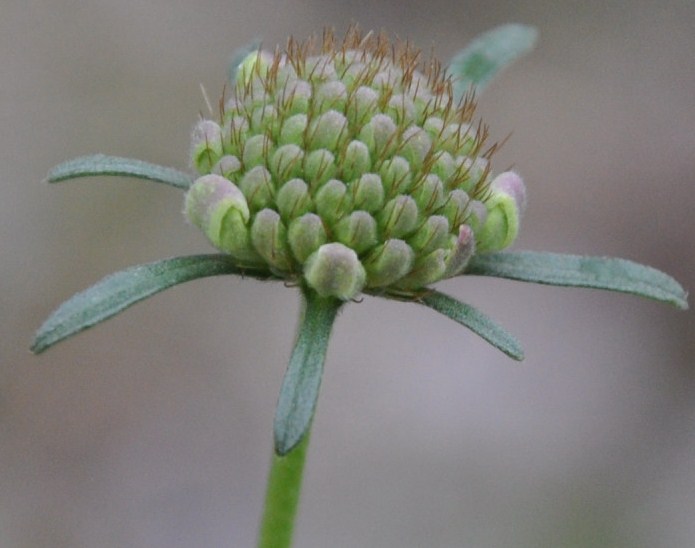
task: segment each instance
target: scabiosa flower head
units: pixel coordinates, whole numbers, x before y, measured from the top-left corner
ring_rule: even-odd
[[[525,203],[524,181],[512,171],[493,176],[490,161],[496,146],[486,144],[487,128],[475,118],[473,96],[455,99],[451,80],[435,58],[422,62],[420,52],[405,42],[390,43],[384,35],[365,34],[352,27],[340,44],[331,32],[325,32],[322,39],[299,43],[290,39],[284,51],[250,53],[237,68],[232,98],[220,101],[220,120],[201,120],[194,129],[192,140],[192,163],[200,175],[186,195],[185,216],[201,229],[216,247],[230,254],[241,267],[264,269],[279,277],[310,286],[321,296],[350,300],[363,291],[407,296],[428,285],[463,272],[474,253],[501,250],[515,241]]]

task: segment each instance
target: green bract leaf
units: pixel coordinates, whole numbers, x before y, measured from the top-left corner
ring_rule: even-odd
[[[431,291],[417,301],[463,325],[512,358],[519,361],[523,360],[524,354],[519,342],[510,334],[487,316],[472,306],[461,302],[445,294],[435,291]]]
[[[75,295],[56,309],[38,330],[31,348],[33,352],[40,353],[58,342],[111,317],[132,305],[167,288],[198,278],[229,274],[246,275],[264,279],[269,277],[252,271],[242,271],[234,264],[230,256],[221,254],[181,257],[135,266],[108,276],[90,288]]]
[[[483,254],[474,258],[464,274],[490,276],[550,285],[595,288],[627,293],[645,297],[673,305],[681,309],[688,309],[687,294],[677,281],[659,270],[627,260],[614,258],[581,256],[540,252],[519,251]]]
[[[454,93],[456,97],[461,97],[467,92],[471,85],[475,86],[476,92],[480,93],[489,83],[497,73],[521,56],[525,55],[533,49],[538,36],[537,30],[529,26],[518,24],[507,24],[495,28],[481,35],[475,39],[465,48],[456,54],[450,64],[450,73],[454,80]]]
[[[332,298],[323,298],[311,290],[304,290],[305,303],[297,337],[281,389],[274,422],[275,452],[281,456],[287,454],[300,442],[309,429],[316,406],[328,343],[333,324],[342,301]]]
[[[82,177],[107,175],[132,177],[164,183],[182,189],[188,189],[194,180],[192,176],[184,172],[171,168],[165,167],[135,159],[99,154],[79,157],[60,164],[52,169],[47,176],[47,182],[57,182]]]

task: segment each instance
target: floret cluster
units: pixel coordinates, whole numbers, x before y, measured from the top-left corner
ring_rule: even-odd
[[[511,171],[492,177],[490,160],[496,146],[486,146],[487,129],[474,119],[474,103],[471,95],[455,100],[451,81],[435,58],[422,62],[420,52],[406,43],[391,43],[382,35],[366,34],[352,28],[340,44],[330,32],[321,41],[289,42],[284,51],[253,51],[238,65],[232,99],[220,101],[220,121],[202,120],[195,127],[192,142],[192,163],[200,175],[187,194],[185,212],[188,219],[203,230],[214,246],[230,254],[242,266],[265,269],[277,276],[309,285],[322,295],[349,300],[363,291],[409,294],[434,282],[462,273],[473,254],[506,248],[516,237],[526,195],[522,179]]]

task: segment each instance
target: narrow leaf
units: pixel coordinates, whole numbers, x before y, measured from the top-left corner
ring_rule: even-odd
[[[193,182],[193,177],[186,173],[169,167],[165,167],[134,159],[98,154],[89,156],[83,156],[62,163],[52,169],[47,176],[47,182],[56,182],[83,177],[104,175],[133,177],[167,184],[182,189],[188,189]]]
[[[316,406],[328,343],[334,321],[342,302],[336,299],[319,297],[315,292],[308,290],[303,293],[305,301],[297,338],[282,385],[274,422],[275,452],[281,456],[286,455],[299,443],[309,430]]]
[[[582,256],[539,252],[520,251],[483,254],[474,258],[464,274],[490,276],[549,285],[581,287],[601,289],[637,295],[673,305],[684,310],[688,308],[687,294],[677,281],[659,270],[627,260],[615,258]]]
[[[490,318],[472,306],[461,302],[448,295],[432,290],[418,301],[422,304],[446,316],[460,324],[468,328],[488,342],[512,358],[519,361],[523,360],[524,354],[519,342],[510,334]]]
[[[132,305],[167,288],[192,280],[205,277],[230,274],[246,275],[263,278],[262,274],[240,270],[233,262],[230,256],[221,254],[180,257],[135,266],[108,276],[90,288],[75,295],[56,309],[37,332],[31,348],[34,353],[40,353],[56,343],[115,315]]]
[[[476,92],[480,93],[499,72],[518,58],[526,54],[532,50],[539,34],[535,28],[519,24],[507,24],[495,28],[481,35],[475,39],[465,48],[456,54],[450,64],[450,73],[454,80],[454,91],[455,97],[459,98],[465,95],[471,86],[475,86]]]

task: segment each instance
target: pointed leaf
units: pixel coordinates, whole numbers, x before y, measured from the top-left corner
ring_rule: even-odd
[[[496,74],[515,60],[531,51],[534,46],[538,36],[537,30],[529,26],[518,24],[507,24],[495,28],[481,35],[475,39],[465,48],[455,55],[450,64],[450,73],[454,80],[454,91],[455,97],[460,98],[466,94],[470,86],[474,86],[478,94],[486,87]]]
[[[637,295],[673,305],[684,310],[688,308],[687,294],[677,281],[659,270],[627,260],[615,258],[582,256],[539,252],[520,251],[483,254],[474,258],[464,274],[471,275],[482,275],[550,285],[595,288]]]
[[[233,262],[230,256],[221,254],[181,257],[135,266],[108,276],[90,288],[73,296],[54,311],[37,332],[31,348],[34,353],[40,353],[58,342],[113,316],[132,305],[167,288],[192,280],[205,277],[229,274],[247,275],[263,278],[263,274],[240,270]]]
[[[472,306],[461,302],[448,295],[433,290],[417,301],[426,306],[446,316],[460,324],[470,329],[491,344],[512,358],[519,361],[523,360],[524,354],[519,342],[510,334],[490,318]]]
[[[283,380],[274,422],[275,452],[281,456],[286,455],[298,444],[309,430],[316,406],[328,343],[334,321],[342,302],[336,299],[320,297],[315,291],[307,290],[304,294],[305,303],[297,337],[287,370]]]
[[[173,168],[165,167],[135,159],[99,154],[88,156],[83,156],[62,163],[52,169],[47,176],[47,182],[57,182],[81,177],[106,175],[132,177],[163,183],[182,189],[189,188],[194,179],[191,175]]]

